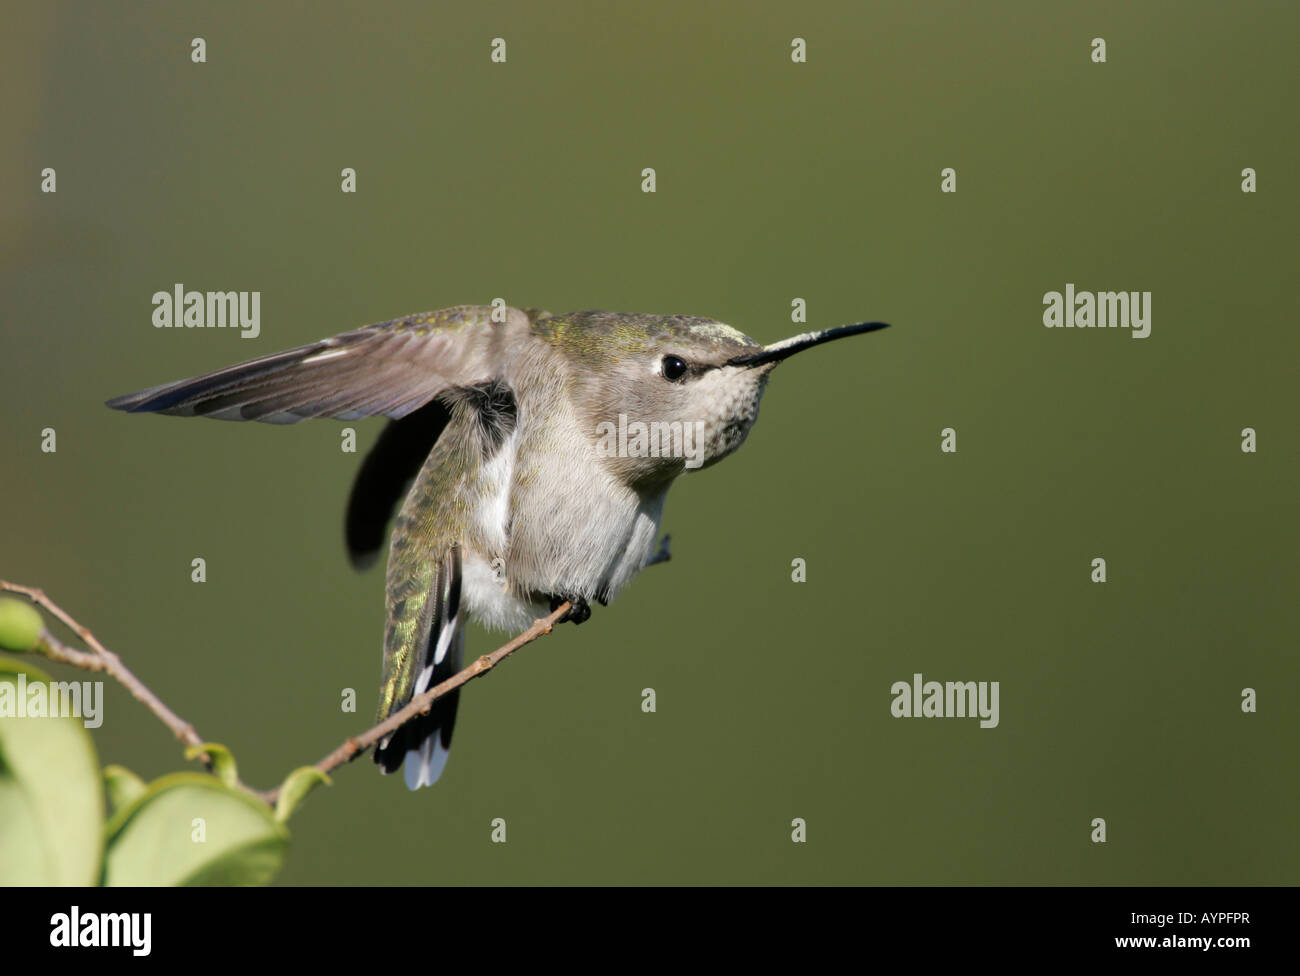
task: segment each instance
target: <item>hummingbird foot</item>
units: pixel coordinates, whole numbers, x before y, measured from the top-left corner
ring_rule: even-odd
[[[655,554],[645,563],[646,567],[669,561],[671,560],[670,545],[670,534],[665,534],[662,538]]]
[[[572,622],[576,625],[583,623],[591,616],[591,609],[586,599],[578,596],[565,597],[552,595],[550,599],[550,608],[553,613],[563,602],[569,602],[572,606],[556,623]]]

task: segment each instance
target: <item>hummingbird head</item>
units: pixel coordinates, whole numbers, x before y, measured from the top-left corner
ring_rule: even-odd
[[[864,323],[800,335],[764,346],[723,322],[692,316],[625,315],[590,310],[541,320],[537,328],[576,365],[571,374],[571,393],[600,457],[626,484],[646,490],[663,485],[685,471],[710,466],[738,449],[754,424],[767,379],[777,364],[795,353],[830,340],[884,328],[885,323]]]

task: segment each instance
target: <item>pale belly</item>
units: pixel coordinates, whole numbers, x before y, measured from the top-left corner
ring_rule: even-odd
[[[663,494],[649,500],[609,498],[602,504],[590,502],[570,507],[553,504],[539,522],[526,521],[513,511],[505,521],[510,533],[476,532],[462,556],[462,599],[471,618],[489,628],[517,632],[551,611],[548,596],[581,597],[594,604],[597,600],[612,601],[650,559],[656,550],[663,505]]]
[[[594,455],[577,422],[552,413],[525,437],[518,428],[481,472],[478,492],[462,554],[462,597],[471,618],[488,627],[516,632],[550,612],[549,597],[580,597],[590,602],[609,601],[645,566],[655,551],[667,488],[647,498],[618,483]]]

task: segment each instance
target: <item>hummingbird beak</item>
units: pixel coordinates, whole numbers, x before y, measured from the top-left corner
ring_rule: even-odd
[[[850,325],[798,335],[766,346],[755,352],[735,357],[724,364],[729,366],[750,367],[779,362],[798,352],[829,341],[845,337],[874,331],[888,327],[888,323],[876,322],[870,322]]]

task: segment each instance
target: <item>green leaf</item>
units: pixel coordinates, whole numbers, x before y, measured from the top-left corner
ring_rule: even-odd
[[[0,658],[0,885],[93,885],[99,875],[103,841],[103,796],[97,755],[81,718],[18,716],[20,690],[25,712],[34,702],[32,690],[43,685],[47,708],[51,687],[71,688],[71,681],[52,686],[47,674],[23,662]]]
[[[186,759],[194,759],[205,753],[209,756],[212,762],[212,773],[225,784],[233,789],[238,787],[237,766],[232,752],[226,746],[216,743],[204,743],[201,745],[191,746],[186,749],[184,754]]]
[[[287,821],[304,797],[319,784],[332,785],[331,777],[312,766],[304,766],[296,769],[288,775],[279,790],[275,812],[276,819],[282,823]]]
[[[0,598],[0,649],[21,652],[30,652],[37,647],[44,629],[43,621],[38,611],[27,602],[11,598]]]
[[[287,849],[288,833],[263,802],[206,774],[184,772],[165,776],[151,783],[145,793],[113,816],[106,827],[107,849],[105,853],[103,883],[107,885],[209,885],[256,884],[268,882],[281,867]]]
[[[108,765],[103,772],[110,809],[117,811],[130,804],[146,791],[147,785],[142,779],[129,770],[119,765]]]

